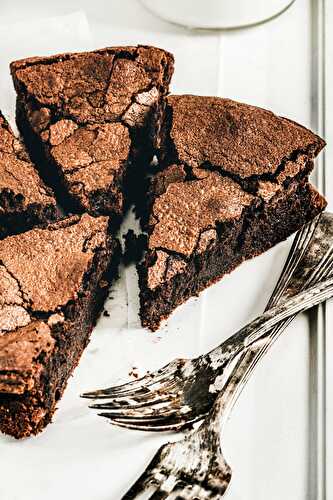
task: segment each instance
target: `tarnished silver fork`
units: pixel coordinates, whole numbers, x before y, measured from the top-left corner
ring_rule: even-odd
[[[224,458],[221,447],[221,435],[226,421],[237,397],[247,380],[244,376],[248,371],[253,361],[253,355],[265,340],[260,337],[238,356],[236,364],[229,375],[222,391],[217,398],[212,408],[198,429],[189,431],[181,441],[166,444],[161,447],[143,474],[124,496],[122,500],[203,500],[207,499],[216,500],[220,499],[226,490],[231,479],[231,469]],[[331,277],[315,285],[285,301],[280,305],[266,312],[256,320],[256,325],[268,331],[278,322],[327,300],[333,296],[333,278]]]
[[[110,419],[113,424],[129,428],[151,431],[178,430],[205,417],[213,405],[219,391],[225,384],[233,364],[239,354],[258,338],[263,335],[262,330],[254,330],[255,323],[251,323],[250,328],[242,330],[225,341],[211,352],[192,360],[177,359],[158,371],[147,375],[139,380],[116,387],[85,393],[84,397],[105,400],[101,403],[91,405],[92,408],[107,410],[100,414]],[[288,297],[321,280],[322,276],[332,267],[333,218],[332,214],[326,213],[303,228],[296,236],[281,276],[268,304],[266,310]],[[257,348],[252,348],[252,359],[247,373],[251,373],[252,369],[293,318],[289,317],[277,325]],[[324,258],[321,270],[314,271],[314,265]]]

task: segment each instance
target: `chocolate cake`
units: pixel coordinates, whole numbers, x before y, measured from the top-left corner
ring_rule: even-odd
[[[0,242],[0,430],[17,438],[39,433],[50,421],[57,403],[65,388],[68,378],[78,362],[106,297],[109,283],[116,272],[119,258],[119,245],[109,234],[109,221],[107,217],[94,218],[86,214],[56,222],[45,228],[36,228],[19,235],[8,237]]]
[[[137,180],[142,178],[142,171],[152,159],[155,149],[162,111],[173,69],[173,56],[167,52],[153,47],[139,46],[106,48],[92,52],[55,55],[51,57],[35,57],[13,62],[11,70],[17,94],[17,124],[43,177],[58,193],[66,209],[72,212],[88,212],[93,215],[113,215],[112,220],[120,220],[131,184],[137,189]]]
[[[23,144],[16,138],[4,116],[0,113],[0,240],[8,235],[18,233],[29,229],[38,224],[44,224],[55,220],[59,216],[55,199],[51,190],[46,187],[40,178],[37,171],[31,162]]]
[[[309,182],[308,177],[313,167],[313,160],[325,144],[321,138],[305,128],[285,118],[281,118],[266,110],[222,98],[185,95],[183,96],[168,96],[162,133],[159,170],[152,177],[143,224],[148,232],[148,245],[143,262],[138,266],[141,309],[140,313],[143,326],[156,330],[164,319],[179,305],[231,271],[243,261],[258,255],[289,236],[325,208],[326,202]]]

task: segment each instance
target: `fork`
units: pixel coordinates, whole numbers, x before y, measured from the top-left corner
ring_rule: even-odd
[[[248,334],[249,338],[240,338],[238,333],[225,341],[211,352],[195,359],[184,360],[180,359],[175,360],[156,372],[135,381],[116,387],[84,393],[82,397],[105,400],[90,407],[108,411],[100,414],[111,419],[111,423],[124,427],[150,431],[177,430],[203,418],[211,408],[218,394],[212,388],[222,388],[237,356],[250,342],[252,334],[250,329]],[[333,214],[325,213],[308,224],[297,234],[282,273],[267,306],[272,307],[280,302],[282,298],[288,297],[321,279],[321,273],[316,271],[311,272],[314,266],[326,252],[327,266],[331,263],[330,247],[333,241]],[[258,349],[252,360],[255,365],[293,318],[288,319],[278,324]],[[305,253],[307,254],[297,272],[296,270]]]
[[[244,383],[244,373],[247,373],[253,361],[253,353],[256,353],[261,344],[265,343],[265,339],[258,338],[250,347],[241,353],[223,388],[205,419],[197,429],[188,432],[181,441],[165,444],[157,452],[145,471],[125,495],[122,500],[161,500],[165,499],[174,500],[191,500],[220,499],[230,483],[232,472],[230,467],[224,458],[221,447],[221,435],[231,410]],[[268,311],[258,320],[266,325],[267,329],[271,328],[272,322],[276,317],[279,322],[288,315],[303,311],[333,296],[333,278],[328,278],[289,299],[282,304]],[[262,320],[264,315],[266,319]]]
[[[247,359],[250,348],[240,358],[226,385],[225,389],[217,399],[209,414],[197,430],[188,432],[181,441],[165,444],[158,451],[144,472],[125,495],[122,500],[130,500],[142,498],[153,498],[153,494],[158,493],[158,498],[199,499],[209,499],[220,498],[226,490],[231,479],[231,469],[224,458],[221,448],[221,433],[228,416],[229,405],[232,400],[233,391],[237,384],[237,376],[248,366]]]

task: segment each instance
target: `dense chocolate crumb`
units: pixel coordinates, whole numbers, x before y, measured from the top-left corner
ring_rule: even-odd
[[[185,95],[168,97],[161,137],[160,164],[150,183],[145,212],[142,218],[144,228],[148,231],[147,250],[143,261],[138,267],[140,288],[141,320],[143,325],[155,331],[163,320],[180,304],[230,272],[244,260],[256,256],[287,237],[325,208],[326,202],[307,181],[312,168],[314,158],[326,144],[322,139],[302,126],[265,110],[226,99]]]
[[[109,235],[109,222],[107,217],[94,218],[85,214],[54,223],[46,228],[37,228],[19,235],[11,236],[0,242],[0,430],[17,438],[25,437],[40,432],[50,421],[57,403],[65,388],[68,378],[78,362],[83,351],[89,340],[90,334],[108,292],[108,285],[116,272],[120,251],[118,243]]]
[[[151,46],[107,48],[85,53],[64,54],[48,57],[25,59],[11,63],[11,70],[17,94],[17,124],[46,181],[54,187],[66,209],[73,212],[88,212],[94,215],[111,215],[113,220],[119,222],[126,207],[130,189],[137,190],[137,183],[153,156],[157,143],[164,102],[173,70],[173,56],[165,51]]]
[[[30,160],[27,152],[22,142],[16,138],[4,116],[0,113],[0,239],[12,234],[16,234],[29,229],[36,225],[43,224],[56,220],[59,216],[55,199],[51,190],[47,188],[39,176],[35,167]]]
[[[123,254],[123,261],[126,266],[132,263],[138,263],[142,259],[143,253],[146,248],[147,244],[147,236],[142,233],[138,235],[134,233],[135,232],[131,229],[123,236],[125,244],[125,248]]]

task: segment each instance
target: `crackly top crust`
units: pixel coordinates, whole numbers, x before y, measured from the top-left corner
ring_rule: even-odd
[[[148,288],[153,289],[182,270],[190,256],[204,251],[218,236],[216,229],[218,224],[238,219],[249,205],[266,202],[286,188],[291,180],[305,178],[313,167],[313,159],[326,144],[322,139],[305,128],[285,118],[281,118],[266,110],[220,98],[185,95],[183,96],[168,96],[160,155],[161,170],[153,175],[148,194],[148,209],[150,216],[147,228],[149,234],[146,260]]]
[[[4,391],[3,383],[7,386],[7,392],[13,392],[17,390],[14,380],[20,380],[21,374],[25,381],[17,384],[22,388],[29,378],[41,353],[46,353],[48,348],[52,349],[53,343],[50,339],[50,327],[64,320],[66,305],[77,298],[84,283],[84,274],[90,270],[95,251],[106,246],[108,237],[108,217],[94,218],[85,213],[82,217],[76,216],[53,224],[44,229],[37,228],[19,235],[9,237],[0,242],[0,372],[6,372],[5,378],[11,376],[11,383],[0,378],[0,390]],[[41,313],[47,318],[48,324],[37,320]],[[10,391],[10,383],[14,391]],[[18,373],[18,379],[14,375]]]
[[[61,54],[49,57],[37,57],[20,60],[11,63],[11,71],[17,88],[36,100],[41,107],[56,109],[56,115],[71,118],[79,124],[120,120],[133,101],[143,105],[147,105],[147,92],[153,89],[162,90],[169,82],[173,68],[173,57],[170,53],[154,47],[144,46],[130,47],[111,47],[90,52]]]
[[[93,212],[90,197],[103,190],[112,190],[117,178],[122,178],[126,164],[136,155],[138,149],[150,158],[152,145],[156,138],[162,97],[166,95],[173,70],[173,56],[167,52],[153,47],[139,46],[107,48],[85,53],[64,54],[48,57],[25,59],[11,63],[11,70],[21,106],[23,102],[26,116],[33,130],[40,138],[46,147],[49,155],[63,175],[68,192],[80,202],[81,207],[85,210]],[[130,140],[130,131],[147,128],[143,138],[148,144],[142,144],[142,138],[135,141],[135,133]],[[122,194],[118,193],[120,206],[122,206]]]
[[[70,120],[61,120],[50,127],[50,140],[54,144],[50,152],[51,156],[62,168],[63,173],[68,183],[68,189],[70,193],[80,198],[81,204],[88,211],[90,207],[89,194],[112,185],[117,174],[121,174],[124,163],[128,160],[131,144],[128,130],[122,123],[111,123],[87,125],[78,128],[76,124]],[[72,131],[62,140],[63,135],[60,131],[61,137],[56,140],[51,137],[55,135],[54,127],[61,129],[64,125]]]
[[[299,124],[285,118],[278,117],[270,111],[260,108],[222,98],[187,95],[180,96],[168,96],[167,101],[167,129],[165,133],[168,139],[163,151],[164,161],[167,165],[174,162],[187,164],[193,168],[207,164],[242,179],[254,176],[274,176],[285,159],[291,159],[295,154],[306,153],[307,159],[313,159],[325,145],[324,140]]]
[[[11,206],[7,204],[4,206],[0,206],[0,212],[7,212],[26,209],[30,204],[52,205],[56,206],[56,201],[52,194],[51,190],[44,185],[32,163],[23,145],[14,135],[8,123],[0,111],[0,192],[11,193],[15,200],[15,205]]]
[[[147,284],[150,289],[154,289],[162,283],[169,280],[176,274],[182,271],[186,265],[186,259],[193,254],[201,254],[217,237],[216,227],[219,223],[223,223],[240,218],[244,209],[256,202],[257,198],[251,194],[244,191],[239,184],[227,177],[222,176],[216,172],[210,172],[203,169],[192,169],[196,177],[188,181],[183,166],[172,165],[154,177],[153,185],[155,189],[148,228],[149,229],[148,248],[149,253],[147,275]]]
[[[56,310],[64,306],[71,300],[75,300],[82,283],[84,274],[89,268],[96,249],[106,245],[108,221],[106,217],[93,218],[85,213],[81,218],[75,217],[49,225],[45,230],[37,228],[17,236],[8,237],[0,243],[0,261],[5,268],[9,276],[16,280],[25,304],[29,304],[29,310],[47,312]]]
[[[251,194],[247,193],[234,181],[215,172],[204,172],[201,179],[184,182],[171,183],[164,194],[160,195],[156,200],[152,208],[153,228],[149,240],[149,248],[165,248],[169,251],[176,252],[185,256],[190,256],[196,247],[199,234],[205,229],[215,228],[217,221],[235,220],[240,217],[244,208],[251,204],[254,198]]]

